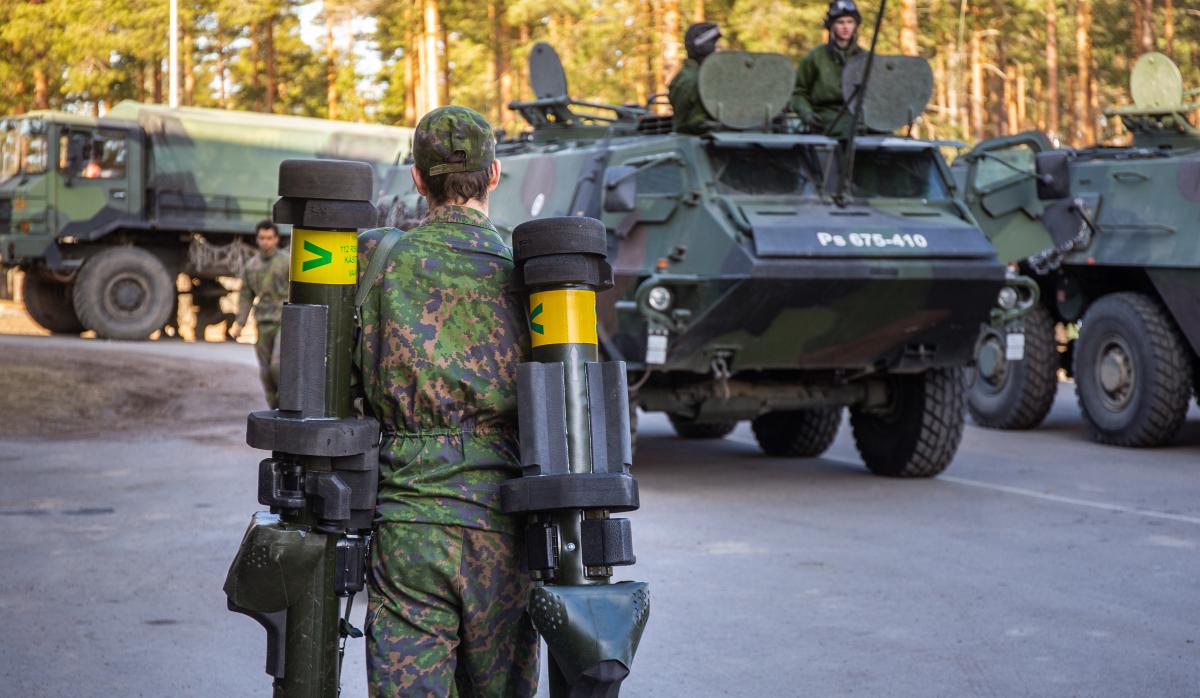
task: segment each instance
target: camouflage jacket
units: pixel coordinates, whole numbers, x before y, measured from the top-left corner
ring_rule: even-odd
[[[689,57],[669,85],[668,97],[673,111],[672,120],[673,128],[676,132],[688,134],[701,134],[713,129],[712,119],[705,109],[701,101],[699,91],[699,62]]]
[[[287,250],[278,249],[269,257],[264,257],[260,251],[245,264],[242,274],[242,285],[239,295],[237,322],[241,325],[245,324],[253,306],[257,323],[280,323],[283,302],[288,299],[290,274],[290,256]]]
[[[842,93],[842,72],[845,61],[863,50],[855,44],[843,52],[830,43],[815,47],[802,59],[796,74],[793,96],[789,104],[789,109],[804,118],[807,123],[818,131],[837,137],[848,137],[853,116],[847,111],[838,116],[844,106],[844,97]]]
[[[377,521],[425,522],[513,532],[517,522],[499,511],[499,483],[520,474],[516,403],[516,365],[529,359],[530,343],[525,307],[517,287],[511,252],[486,216],[465,206],[445,206],[432,210],[419,226],[403,234],[391,252],[382,277],[375,280],[360,312],[360,337],[355,352],[367,405],[383,425]],[[390,228],[363,232],[359,244],[359,270],[365,270],[372,251]]]

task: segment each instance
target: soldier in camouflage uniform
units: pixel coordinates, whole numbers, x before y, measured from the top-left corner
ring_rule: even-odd
[[[853,117],[844,107],[845,103],[842,91],[842,70],[848,60],[862,51],[857,42],[858,29],[862,18],[853,0],[834,0],[830,4],[823,24],[829,32],[829,41],[825,44],[814,48],[801,60],[796,76],[793,96],[788,108],[799,115],[812,130],[840,138],[848,137],[852,126]]]
[[[704,59],[717,50],[717,43],[721,35],[718,25],[714,23],[704,22],[690,25],[685,33],[684,42],[688,58],[670,83],[668,95],[673,112],[672,118],[673,128],[676,132],[688,134],[701,134],[712,130],[716,123],[704,108],[700,98],[698,81],[700,66]]]
[[[256,236],[259,252],[247,262],[243,270],[237,318],[232,333],[235,337],[240,334],[253,307],[257,328],[256,355],[260,369],[260,377],[270,408],[276,408],[278,404],[278,343],[282,306],[289,296],[290,257],[287,251],[279,248],[280,235],[271,221],[262,221],[257,225]]]
[[[370,597],[366,626],[368,677],[373,696],[532,696],[537,688],[538,638],[525,609],[531,582],[521,568],[519,522],[500,511],[499,485],[520,474],[516,404],[516,367],[530,355],[528,324],[509,250],[487,216],[487,197],[500,181],[491,126],[476,111],[454,106],[433,110],[422,119],[415,134],[413,179],[419,192],[429,201],[429,212],[420,225],[399,237],[379,278],[359,280],[371,288],[360,310],[361,334],[356,354],[367,405],[383,426],[378,507],[369,573]],[[360,236],[360,269],[364,269],[388,229],[376,229]]]

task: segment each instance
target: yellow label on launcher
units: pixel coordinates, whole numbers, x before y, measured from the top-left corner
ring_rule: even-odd
[[[567,343],[594,344],[598,342],[595,292],[589,290],[569,289],[538,292],[529,295],[529,319],[533,347],[546,345]]]
[[[291,255],[291,281],[331,285],[355,285],[357,278],[357,233],[353,231],[318,231],[294,227],[292,236]]]

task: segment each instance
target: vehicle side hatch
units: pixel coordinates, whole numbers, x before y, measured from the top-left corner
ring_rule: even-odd
[[[1056,250],[1067,252],[1077,247],[1081,233],[1095,215],[1099,197],[1073,197],[1071,189],[1071,167],[1073,152],[1067,149],[1054,149],[1046,137],[1036,130],[982,141],[954,165],[961,175],[965,167],[963,186],[965,202],[981,228],[996,247],[1001,260],[1007,263],[1042,257]]]

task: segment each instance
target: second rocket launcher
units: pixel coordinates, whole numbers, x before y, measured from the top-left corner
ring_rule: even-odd
[[[634,564],[630,521],[609,515],[639,508],[638,484],[629,472],[632,458],[629,405],[624,361],[599,361],[595,292],[612,287],[612,270],[606,259],[606,234],[602,222],[588,217],[536,219],[518,226],[513,233],[514,260],[527,291],[534,360],[518,367],[518,406],[523,476],[502,485],[502,506],[506,513],[528,515],[526,538],[528,565],[533,576],[543,582],[531,592],[528,611],[549,648],[551,697],[615,697],[628,674],[650,611],[647,582],[612,582],[613,567]]]

